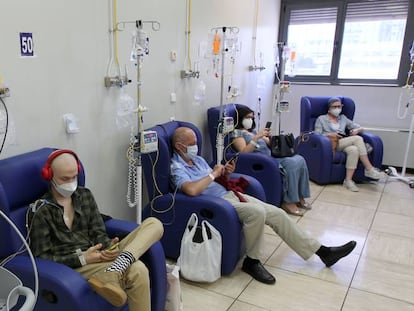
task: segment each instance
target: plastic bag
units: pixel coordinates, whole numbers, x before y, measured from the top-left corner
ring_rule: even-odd
[[[194,212],[190,217],[182,238],[180,254],[177,263],[180,267],[182,277],[189,280],[197,282],[213,282],[220,278],[221,273],[222,238],[218,230],[213,227],[210,223],[205,220],[201,221],[201,225],[198,225],[198,217]]]
[[[172,265],[166,264],[167,276],[167,289],[166,302],[164,310],[167,311],[183,311],[183,306],[182,299],[180,282],[179,275],[179,267],[176,265]]]

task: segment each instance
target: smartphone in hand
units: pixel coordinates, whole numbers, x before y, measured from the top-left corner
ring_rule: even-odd
[[[269,128],[270,130],[272,123],[271,121],[267,121],[265,127],[265,128]]]
[[[231,157],[227,162],[229,163],[233,161],[235,162],[235,160],[236,162],[239,154],[237,153]]]

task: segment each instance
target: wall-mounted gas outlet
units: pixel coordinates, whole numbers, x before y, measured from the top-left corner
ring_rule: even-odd
[[[10,96],[10,89],[7,87],[2,86],[1,88],[0,86],[0,96],[1,98]]]

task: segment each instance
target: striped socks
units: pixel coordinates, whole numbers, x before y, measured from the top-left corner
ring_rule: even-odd
[[[120,272],[121,274],[127,269],[128,269],[131,264],[135,262],[135,258],[134,257],[130,252],[126,251],[122,251],[112,264],[104,271],[107,272]]]

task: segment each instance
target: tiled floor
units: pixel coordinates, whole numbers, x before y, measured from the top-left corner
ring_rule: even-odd
[[[319,186],[315,184],[311,185],[313,209],[307,212],[304,217],[291,216],[301,227],[325,245],[339,245],[352,239],[358,242],[356,249],[349,255],[330,268],[326,268],[316,255],[306,262],[293,252],[270,228],[266,228],[266,247],[263,252],[262,259],[268,270],[276,276],[277,281],[275,285],[264,285],[254,280],[248,275],[240,271],[240,263],[231,276],[226,276],[211,284],[199,284],[181,280],[182,297],[185,311],[220,311],[307,310],[339,310],[350,311],[373,310],[414,310],[414,189],[409,188],[407,184],[394,180],[383,180],[377,183],[359,185],[361,192],[355,193],[346,190],[340,185]]]

